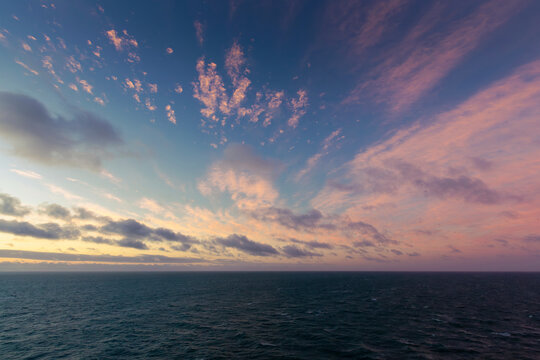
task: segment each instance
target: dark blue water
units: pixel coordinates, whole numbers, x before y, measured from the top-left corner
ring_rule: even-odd
[[[540,359],[540,274],[289,273],[75,273],[45,274],[0,274],[0,359],[151,359],[327,359],[338,358],[399,359],[480,358],[503,359]]]

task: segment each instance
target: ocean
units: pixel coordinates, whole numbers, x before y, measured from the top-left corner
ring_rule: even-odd
[[[273,272],[201,273],[0,273],[0,359],[342,359],[540,359],[540,273],[285,273]]]

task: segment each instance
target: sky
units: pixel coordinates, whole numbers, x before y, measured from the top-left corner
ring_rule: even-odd
[[[239,1],[9,1],[0,1],[0,271],[230,270],[463,271],[540,271],[540,2],[532,0],[446,1]]]

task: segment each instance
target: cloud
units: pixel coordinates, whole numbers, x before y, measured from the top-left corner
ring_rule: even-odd
[[[113,44],[117,51],[121,51],[127,48],[133,47],[138,48],[138,43],[133,37],[129,36],[126,30],[119,34],[116,30],[112,29],[107,31],[106,30],[106,35],[109,39],[112,44]]]
[[[10,169],[10,171],[19,175],[30,178],[35,179],[42,179],[42,176],[39,174],[33,171],[28,170]]]
[[[74,111],[70,120],[60,116],[51,115],[42,103],[28,96],[4,92],[0,92],[0,135],[11,147],[13,154],[33,161],[50,165],[60,165],[89,168],[95,170],[100,169],[102,160],[111,156],[109,150],[122,144],[122,140],[117,130],[108,122],[89,112],[78,110]]]
[[[313,256],[319,257],[323,255],[321,254],[316,253],[303,249],[302,249],[294,245],[286,245],[281,249],[284,254],[288,257],[290,258],[311,257],[315,257]]]
[[[355,247],[363,248],[361,247],[374,247],[375,245],[375,243],[371,241],[367,240],[363,240],[361,241],[352,242]]]
[[[61,187],[51,184],[46,184],[46,185],[52,193],[58,194],[63,196],[64,197],[69,200],[79,200],[83,199],[82,197],[74,194],[68,191]]]
[[[232,144],[225,149],[223,159],[214,163],[210,168],[204,180],[199,181],[198,186],[199,191],[204,195],[209,196],[216,192],[220,193],[227,192],[231,195],[231,198],[239,208],[251,208],[273,204],[278,198],[279,194],[272,183],[272,181],[275,177],[281,171],[281,167],[279,163],[259,157],[250,147],[244,145]]]
[[[181,244],[184,250],[188,250],[194,244],[199,243],[199,240],[193,237],[164,228],[152,228],[140,222],[133,219],[128,219],[124,220],[110,220],[98,230],[101,232],[107,234],[114,234],[123,236],[125,239],[143,241],[141,240],[154,241],[167,241]],[[120,246],[127,246],[130,244],[134,246],[143,246],[137,243],[125,240]]]
[[[297,91],[298,99],[291,99],[290,104],[292,111],[292,116],[289,118],[288,123],[289,126],[294,128],[298,127],[299,119],[306,114],[306,109],[308,106],[308,99],[307,92],[302,89]]]
[[[148,249],[147,245],[143,242],[138,240],[126,238],[116,242],[117,245],[123,247],[133,248],[141,250],[146,250]]]
[[[107,238],[104,238],[100,236],[84,236],[80,238],[82,241],[89,242],[97,244],[107,244],[111,245],[115,243],[115,241]]]
[[[293,238],[289,238],[289,241],[295,243],[302,244],[307,247],[313,249],[333,249],[334,246],[332,244],[315,241],[304,241]]]
[[[173,264],[194,263],[204,263],[208,260],[194,258],[174,257],[169,257],[161,255],[144,255],[132,256],[110,255],[97,255],[75,254],[30,251],[16,250],[0,250],[0,257],[3,258],[26,259],[30,260],[53,261],[86,262],[115,263],[135,263],[139,264],[144,263],[169,263]]]
[[[61,219],[69,219],[71,216],[69,209],[57,204],[45,204],[41,206],[40,213],[44,214],[52,218]]]
[[[154,232],[151,228],[135,220],[131,219],[123,220],[115,221],[111,220],[105,225],[101,229],[102,232],[107,233],[119,234],[126,237],[137,238],[145,238],[150,236]]]
[[[108,222],[112,221],[110,217],[100,215],[83,207],[75,207],[73,210],[73,217],[78,219],[85,220],[94,220],[100,222]]]
[[[295,181],[300,181],[304,176],[313,170],[321,159],[329,153],[331,147],[337,142],[343,139],[345,136],[341,134],[342,130],[341,128],[334,131],[327,137],[323,140],[322,145],[322,149],[317,153],[308,159],[304,168],[299,171],[295,177]]]
[[[314,230],[317,228],[325,228],[334,229],[335,225],[328,223],[321,223],[325,219],[323,215],[320,211],[313,209],[304,214],[295,214],[292,210],[284,208],[268,207],[264,208],[259,208],[251,212],[250,215],[254,218],[260,221],[271,222],[275,222],[287,228],[298,230],[299,229],[310,230],[310,229]]]
[[[77,79],[79,83],[81,86],[81,88],[89,94],[93,95],[93,86],[89,84],[86,80],[82,79]]]
[[[513,201],[519,201],[520,197],[491,189],[480,179],[464,175],[454,176],[456,177],[431,175],[411,164],[403,161],[391,159],[386,162],[384,167],[367,167],[363,169],[357,169],[357,178],[354,184],[349,184],[349,189],[357,192],[386,193],[393,194],[401,187],[408,184],[418,190],[423,196],[441,198],[461,198],[464,202],[486,204],[498,204],[502,202]],[[338,189],[340,184],[334,184]]]
[[[34,75],[39,75],[39,73],[35,70],[31,68],[27,65],[21,61],[17,60],[15,60],[16,63],[21,66],[26,70]]]
[[[513,186],[505,186],[506,191],[495,188],[491,183],[505,184],[509,174],[528,176],[526,171],[508,171],[516,168],[527,169],[537,151],[534,137],[524,136],[535,126],[533,120],[540,110],[537,101],[540,90],[540,62],[535,61],[520,68],[504,79],[497,82],[475,95],[455,109],[438,115],[431,124],[423,126],[419,123],[396,132],[392,137],[361,152],[347,165],[348,173],[339,180],[340,187],[329,181],[326,191],[334,193],[333,202],[346,202],[349,195],[357,197],[362,190],[368,193],[397,192],[405,183],[430,196],[444,198],[452,195],[472,203],[495,204],[507,201],[517,201],[520,197],[509,195]],[[471,163],[471,158],[481,158],[492,164],[488,178],[484,167],[478,167],[478,163]],[[322,197],[330,198],[322,194],[315,202],[322,206]],[[500,154],[496,163],[492,159],[495,152]],[[526,157],[517,154],[531,154]]]
[[[202,47],[204,40],[204,28],[202,24],[197,19],[194,23],[195,30],[196,32],[196,36],[197,40]]]
[[[491,243],[495,238],[518,239],[535,232],[533,224],[539,215],[540,204],[537,160],[540,156],[538,145],[540,141],[536,131],[540,110],[540,61],[534,61],[517,68],[502,79],[493,82],[454,108],[434,116],[427,121],[420,121],[391,133],[389,137],[358,152],[354,158],[328,177],[325,185],[311,201],[311,205],[324,213],[340,213],[355,219],[365,219],[367,223],[380,224],[403,243],[415,244],[416,249],[426,258],[438,252],[447,251],[449,245],[467,252],[465,256],[486,251],[479,244]],[[425,237],[417,229],[424,229]],[[508,217],[503,222],[501,216]]]
[[[0,193],[0,214],[8,215],[12,216],[21,217],[30,213],[30,208],[22,205],[20,199],[16,198],[4,193]]]
[[[524,241],[534,243],[540,243],[540,235],[536,234],[530,234],[523,237],[523,239]]]
[[[408,1],[400,0],[392,0],[390,1],[368,3],[352,1],[344,1],[337,3],[330,2],[325,12],[328,30],[323,33],[333,42],[345,41],[347,47],[355,57],[361,56],[365,54],[366,50],[381,42],[387,34],[396,27],[396,24],[399,20],[395,18],[406,8]]]
[[[215,113],[219,110],[227,115],[229,113],[228,102],[228,98],[222,78],[216,71],[217,65],[214,63],[205,64],[204,58],[197,60],[196,69],[198,73],[198,82],[193,82],[194,92],[194,98],[200,101],[205,107],[201,111],[202,115],[215,121],[219,120]]]
[[[276,223],[285,228],[308,233],[313,233],[321,230],[341,234],[348,238],[352,238],[360,236],[367,236],[372,240],[382,246],[390,244],[397,244],[398,242],[381,233],[375,226],[362,221],[354,221],[344,216],[327,216],[317,209],[313,209],[303,214],[297,214],[291,210],[286,208],[268,207],[263,207],[247,211],[248,215],[259,221],[266,222]]]
[[[477,47],[481,40],[493,31],[506,22],[523,6],[523,1],[508,2],[503,0],[494,0],[483,3],[470,14],[466,16],[459,14],[460,18],[453,18],[457,15],[440,3],[433,3],[432,8],[405,37],[402,43],[395,48],[389,48],[387,59],[366,76],[369,80],[360,82],[347,98],[344,103],[357,102],[366,97],[373,97],[376,101],[388,104],[392,112],[399,112],[405,110],[431,89],[454,68],[458,65],[467,54]],[[436,25],[445,30],[442,34],[433,29]],[[361,49],[365,47],[365,42],[359,44],[356,48]],[[449,18],[455,20],[448,23]]]
[[[176,125],[176,117],[175,112],[169,104],[165,106],[166,114],[168,121]]]
[[[80,234],[78,229],[71,227],[62,227],[55,223],[47,223],[36,225],[34,225],[28,222],[10,221],[0,219],[0,232],[10,233],[15,235],[32,237],[36,238],[53,240],[76,239]]]
[[[225,61],[225,67],[234,87],[233,93],[228,104],[229,109],[237,109],[246,97],[247,90],[251,82],[245,75],[249,74],[249,70],[246,66],[246,60],[243,51],[237,42],[235,42],[226,54]]]
[[[270,256],[279,254],[276,249],[269,245],[255,242],[242,235],[232,234],[225,238],[216,238],[215,242],[223,246],[233,248],[252,255],[257,256]]]

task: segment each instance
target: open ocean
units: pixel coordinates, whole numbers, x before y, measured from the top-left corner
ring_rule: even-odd
[[[33,273],[1,273],[0,278],[0,359],[336,359],[340,358],[365,359],[540,359],[540,274],[488,273]]]

